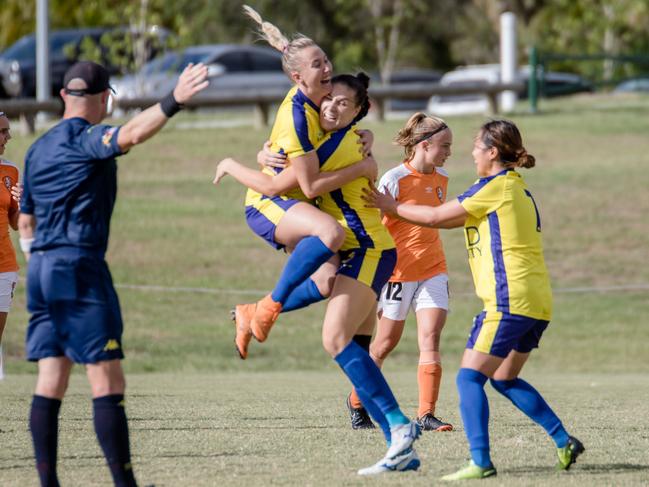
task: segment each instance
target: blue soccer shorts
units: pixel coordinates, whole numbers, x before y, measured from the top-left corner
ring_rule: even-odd
[[[543,333],[549,324],[548,320],[541,320],[524,316],[500,312],[483,311],[475,317],[466,348],[492,355],[505,358],[513,350],[522,353],[528,353],[538,346]]]
[[[81,249],[57,249],[46,251],[37,251],[32,254],[29,263],[27,283],[27,308],[31,315],[26,336],[26,354],[29,361],[37,361],[44,358],[66,356],[75,363],[88,364],[123,358],[122,343],[123,324],[118,299],[107,264],[103,258]]]
[[[341,257],[341,265],[336,273],[349,277],[365,284],[374,290],[378,300],[384,286],[388,281],[392,274],[396,264],[397,256],[396,249],[379,250],[371,248],[356,248],[339,252]]]
[[[281,196],[271,197],[262,196],[260,200],[246,207],[245,211],[247,223],[251,230],[276,249],[282,250],[285,246],[275,241],[275,231],[281,220],[289,209],[301,201]]]

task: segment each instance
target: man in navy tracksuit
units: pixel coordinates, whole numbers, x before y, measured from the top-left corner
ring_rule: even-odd
[[[61,96],[65,105],[63,120],[38,139],[30,148],[25,158],[24,185],[19,222],[22,248],[29,260],[27,291],[27,307],[31,315],[26,338],[27,360],[38,361],[38,379],[29,416],[37,467],[42,486],[58,486],[56,463],[59,411],[73,363],[85,365],[92,392],[95,430],[116,486],[136,486],[130,459],[128,429],[124,406],[125,379],[121,365],[123,324],[118,300],[104,256],[107,248],[110,222],[116,196],[116,158],[157,133],[185,102],[206,86],[207,69],[204,65],[189,66],[183,71],[173,92],[123,125],[116,127],[100,124],[106,116],[110,93],[109,76],[105,68],[92,62],[79,62],[66,72]]]

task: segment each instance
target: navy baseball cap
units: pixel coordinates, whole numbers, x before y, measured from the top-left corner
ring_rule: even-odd
[[[63,84],[65,93],[74,96],[95,95],[109,89],[114,92],[114,90],[109,83],[109,74],[105,67],[90,61],[80,61],[71,66],[65,74]],[[77,79],[81,80],[85,83],[85,87],[68,88],[68,84],[72,81]]]

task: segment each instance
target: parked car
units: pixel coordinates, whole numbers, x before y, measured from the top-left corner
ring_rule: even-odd
[[[36,36],[32,34],[21,38],[0,54],[0,97],[34,97],[36,93]],[[98,46],[103,35],[109,33],[128,35],[128,29],[120,27],[116,28],[100,27],[96,28],[57,30],[50,33],[49,37],[50,53],[51,96],[57,96],[62,86],[64,74],[71,65],[83,58],[82,42],[88,38]],[[157,41],[151,45],[148,56],[152,57],[160,52],[160,46],[164,46],[170,33],[164,29],[153,27],[150,33],[156,37]],[[119,68],[109,62],[107,54],[107,47],[100,47],[103,57],[101,61],[108,69],[111,74],[119,73]]]
[[[649,92],[649,77],[639,77],[626,80],[620,83],[615,87],[614,92],[618,93],[633,92]]]
[[[439,115],[448,115],[478,113],[487,113],[490,108],[486,95],[477,93],[475,94],[434,96],[430,98],[428,105],[428,112]],[[445,74],[439,83],[446,86],[460,86],[478,83],[493,84],[498,83],[500,79],[500,64],[489,64],[487,65],[473,65],[461,67]],[[543,96],[551,97],[583,92],[589,92],[594,89],[589,82],[576,74],[556,72],[546,72],[542,75],[543,81],[541,88]],[[525,85],[517,94],[520,100],[528,97],[527,89],[530,73],[530,66],[522,66],[517,74],[517,79]]]
[[[592,92],[594,89],[593,85],[586,79],[574,73],[570,73],[547,71],[542,76],[542,82],[540,88],[542,97],[553,97],[569,95],[579,93]],[[529,64],[521,68],[521,72],[522,80],[527,84],[529,80],[530,72]],[[520,96],[522,99],[527,98],[527,89]]]
[[[158,98],[164,96],[173,89],[181,72],[187,64],[202,62],[208,66],[210,81],[209,85],[198,97],[207,96],[217,90],[237,90],[270,88],[277,87],[288,90],[292,84],[282,69],[280,53],[274,49],[262,46],[222,44],[192,46],[178,51],[169,52],[147,63],[137,74],[111,79],[111,85],[115,88],[117,100],[141,97],[149,97]]]
[[[443,116],[476,113],[486,113],[489,109],[489,103],[488,99],[485,95],[477,94],[453,95],[434,95],[429,99],[427,110],[431,114]],[[446,86],[463,86],[476,83],[492,84],[498,82],[500,78],[500,70],[499,65],[474,65],[457,68],[456,70],[444,74],[440,80],[440,84]]]

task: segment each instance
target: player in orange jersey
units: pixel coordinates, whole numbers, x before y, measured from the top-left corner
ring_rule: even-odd
[[[18,168],[10,162],[0,158],[0,179],[2,183],[0,190],[0,381],[4,376],[2,350],[2,336],[13,298],[15,288],[18,278],[18,266],[14,249],[9,234],[9,226],[16,231],[19,212],[18,202],[20,198],[20,192]],[[0,157],[4,154],[6,145],[11,138],[9,120],[4,113],[0,111]]]
[[[415,225],[392,216],[384,216],[384,221],[397,246],[397,264],[389,281],[383,289],[380,299],[380,319],[375,338],[370,347],[370,354],[379,367],[398,343],[403,332],[406,318],[410,308],[416,313],[419,350],[418,381],[419,391],[418,421],[423,430],[444,431],[452,430],[452,425],[441,421],[435,417],[435,408],[439,392],[442,372],[439,344],[448,309],[448,278],[445,258],[438,230]],[[420,113],[415,113],[402,128],[394,141],[405,148],[405,159],[403,163],[387,172],[379,181],[379,191],[391,194],[397,201],[411,204],[439,206],[446,200],[448,176],[442,166],[451,153],[452,132],[443,120]],[[373,426],[354,390],[348,401],[353,429],[369,428]]]

